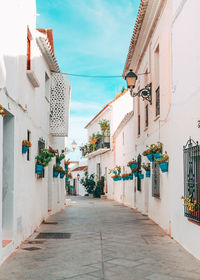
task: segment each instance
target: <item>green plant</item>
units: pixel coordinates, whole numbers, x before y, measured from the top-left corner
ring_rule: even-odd
[[[153,144],[151,144],[149,148],[143,152],[143,156],[146,156],[148,154],[153,154],[162,152],[162,150],[163,144],[161,142],[157,142],[157,145]]]
[[[70,179],[72,179],[72,173],[69,171],[66,172],[66,177]]]
[[[190,197],[185,197],[183,196],[180,198],[184,200],[184,206],[191,212],[198,211],[199,209],[200,203],[199,203],[195,200],[193,200],[192,195],[191,193],[189,196]]]
[[[124,173],[120,176],[123,177],[128,177],[129,175],[129,173]]]
[[[65,172],[66,171],[62,168],[63,167],[58,164],[54,164],[53,167],[53,171],[56,171],[64,174]]]
[[[122,93],[126,91],[126,88],[123,86],[121,90],[121,94]]]
[[[88,193],[89,194],[93,194],[94,188],[95,188],[95,184],[94,177],[95,179],[95,174],[93,174],[89,175],[87,171],[86,173],[85,171],[84,178],[81,179],[80,182],[85,188]]]
[[[121,166],[117,166],[117,164],[114,169],[120,172],[121,172]]]
[[[101,129],[102,135],[103,137],[108,136],[110,136],[110,125],[109,120],[104,120],[106,119],[102,120],[99,122],[99,124]]]
[[[161,158],[160,159],[156,159],[156,163],[158,164],[168,162],[169,160],[169,155],[168,157],[167,153],[163,154],[161,154]]]
[[[142,165],[142,168],[147,171],[150,171],[150,163],[145,164],[144,162]]]
[[[64,150],[62,150],[60,156],[59,154],[56,156],[56,160],[59,161],[63,160],[65,157]]]
[[[137,160],[133,158],[132,160],[127,163],[127,165],[129,168],[131,164],[136,163],[137,165]]]
[[[32,146],[31,142],[27,140],[23,140],[22,143],[23,146],[30,147]]]
[[[99,197],[104,194],[104,176],[101,176],[99,180],[97,181],[96,186],[93,193],[94,195],[94,197]]]
[[[0,114],[3,118],[6,114],[5,110],[2,105],[0,105]]]

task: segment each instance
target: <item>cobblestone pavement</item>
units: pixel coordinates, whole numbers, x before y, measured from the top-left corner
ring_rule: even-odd
[[[65,210],[58,214],[50,217],[49,222],[57,222],[57,224],[42,224],[37,233],[23,243],[19,249],[0,267],[0,280],[48,280],[62,280],[66,279],[77,280],[94,280],[98,279],[111,280],[161,280],[200,279],[200,262],[194,258],[173,240],[168,237],[159,227],[146,217],[135,211],[115,202],[106,200],[75,197],[76,204],[65,208]],[[35,239],[39,232],[46,232],[69,233],[66,239]],[[29,247],[33,248],[29,251],[25,250]]]

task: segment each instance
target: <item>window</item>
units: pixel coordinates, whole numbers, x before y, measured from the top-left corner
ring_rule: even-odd
[[[45,71],[45,96],[49,102],[50,90],[50,80],[48,75]]]
[[[27,27],[27,70],[31,70],[31,35],[29,30]]]
[[[101,176],[101,170],[100,163],[97,163],[97,180],[99,180]]]
[[[160,91],[159,86],[156,90],[156,116],[159,116],[160,114]]]
[[[45,142],[41,137],[38,142],[38,154],[40,154],[41,150],[45,148]],[[39,178],[44,178],[45,176],[45,170],[44,168],[42,172],[39,176]]]
[[[159,78],[160,74],[159,57],[159,45],[158,45],[155,51],[154,55],[155,77],[155,90],[156,88],[155,95],[155,115],[158,116],[160,115],[160,86],[159,88],[160,84]]]
[[[190,198],[192,204],[196,200],[197,203],[200,203],[200,146],[196,143],[190,139],[189,140],[186,145],[183,149],[184,159],[184,197],[186,198]],[[193,210],[195,211],[192,211],[186,207],[184,207],[184,212],[185,216],[199,223],[200,223],[200,207],[196,206]]]
[[[30,141],[31,141],[31,133],[28,129],[27,131],[27,140]],[[27,152],[27,159],[29,162],[30,158],[30,149],[28,149]]]
[[[160,198],[160,170],[158,164],[157,165],[155,159],[152,163],[152,196],[155,197]]]
[[[138,136],[140,136],[140,115],[138,115]]]
[[[149,122],[148,121],[148,104],[146,104],[145,109],[145,127],[148,127]]]
[[[139,176],[137,174],[137,190],[140,191],[141,191],[141,180]],[[138,170],[142,169],[141,168],[141,155],[138,155],[137,159],[138,165]]]

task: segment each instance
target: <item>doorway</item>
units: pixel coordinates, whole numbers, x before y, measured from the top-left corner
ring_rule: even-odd
[[[6,111],[6,115],[3,119],[3,158],[2,183],[3,181],[2,188],[2,237],[3,243],[9,243],[13,238],[13,234],[14,206],[14,152],[14,116]]]

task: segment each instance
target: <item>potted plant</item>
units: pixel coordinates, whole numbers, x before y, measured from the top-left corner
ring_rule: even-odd
[[[149,178],[150,176],[150,163],[145,164],[144,162],[142,165],[142,167],[146,172],[146,177]]]
[[[30,150],[29,149],[32,145],[30,141],[26,140],[23,140],[22,143],[22,154],[24,154],[28,151],[26,150]]]
[[[169,157],[165,151],[165,154],[161,154],[161,155],[160,159],[156,159],[156,162],[159,166],[162,172],[163,173],[168,172],[168,165]]]
[[[144,173],[143,175],[141,168],[138,172],[138,175],[140,179],[144,179]]]
[[[103,138],[104,143],[110,143],[110,125],[109,120],[104,120],[106,119],[102,120],[99,122],[99,123],[101,130],[101,131]]]
[[[129,173],[129,177],[128,175],[129,180],[133,180],[133,173]]]
[[[124,173],[120,176],[122,176],[122,179],[123,181],[128,180],[129,174],[128,173]]]
[[[132,171],[132,175],[133,173],[136,178],[138,174],[138,168],[133,168]]]
[[[65,169],[66,173],[69,169],[69,166],[70,162],[68,158],[67,162],[66,160],[64,161]]]
[[[137,167],[137,160],[136,160],[133,158],[132,160],[128,162],[127,166],[131,168],[131,171],[132,169]]]
[[[89,175],[87,171],[86,173],[85,171],[84,178],[81,178],[80,182],[85,188],[90,198],[91,197],[93,196],[93,194],[95,186],[95,180],[94,182],[95,174],[93,174]]]
[[[63,179],[66,174],[66,172],[62,167],[62,170],[60,170],[60,178]]]
[[[61,159],[62,161],[65,157],[64,150],[62,150],[60,156],[59,153],[56,157],[56,164],[61,164]]]
[[[36,159],[35,172],[36,174],[40,175],[42,172],[44,168],[46,163],[45,164],[44,157],[42,155],[38,155],[34,158]]]
[[[182,196],[181,199],[185,200],[184,201],[184,208],[185,206],[192,215],[195,212],[199,211],[200,203],[199,203],[195,200],[192,198],[192,194],[190,194],[189,197]]]
[[[118,181],[122,179],[122,177],[118,174],[111,176],[112,177],[114,181]]]
[[[0,114],[3,118],[6,114],[5,110],[2,105],[0,105]]]
[[[121,167],[116,165],[115,170],[117,170],[117,172],[120,176],[121,172]]]
[[[157,145],[153,144],[151,148],[151,152],[152,152],[155,159],[159,159],[161,156],[162,152],[162,148],[163,144],[161,142],[157,142]]]
[[[152,150],[152,146],[151,144],[150,148],[149,148],[142,153],[144,155],[142,156],[147,156],[148,160],[151,162],[153,162],[153,155]]]

